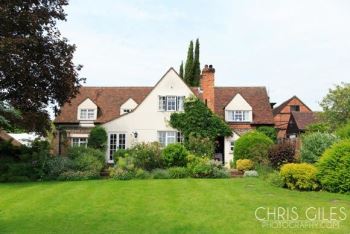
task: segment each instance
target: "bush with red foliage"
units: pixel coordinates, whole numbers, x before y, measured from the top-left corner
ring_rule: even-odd
[[[273,168],[280,168],[283,164],[295,162],[296,161],[295,154],[295,144],[288,142],[284,142],[282,143],[273,145],[270,149],[268,154],[270,163]]]

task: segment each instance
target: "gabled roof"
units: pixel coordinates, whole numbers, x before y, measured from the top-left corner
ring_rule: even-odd
[[[292,112],[292,115],[299,130],[305,130],[308,125],[316,122],[317,121],[317,117],[316,117],[315,113],[311,112]]]
[[[98,113],[96,123],[104,123],[109,121],[120,117],[120,109],[121,105],[125,103],[130,97],[139,105],[151,91],[155,87],[81,87],[76,97],[71,100],[71,103],[65,103],[60,109],[59,115],[55,118],[54,123],[59,124],[63,124],[65,123],[70,124],[79,123],[79,120],[77,120],[77,113],[78,107],[82,102],[88,98],[92,100],[96,104],[98,108]],[[191,89],[195,95],[199,97],[200,95],[198,88],[191,88]],[[128,114],[124,114],[124,116]]]
[[[219,116],[224,117],[224,110],[228,103],[239,93],[251,106],[253,110],[253,124],[274,124],[274,122],[271,107],[269,103],[269,98],[265,87],[215,87],[215,111]]]
[[[297,99],[299,101],[307,108],[311,111],[312,111],[306,104],[301,101],[301,99],[299,99],[295,94],[294,96],[285,101],[278,106],[273,109],[273,114],[274,116],[280,113],[284,107],[286,107],[290,101],[291,102],[293,99]]]
[[[120,116],[120,106],[124,103],[130,98],[134,99],[139,105],[146,96],[152,89],[152,87],[81,87],[76,97],[71,100],[71,103],[65,103],[60,109],[60,113],[53,122],[58,123],[78,123],[77,117],[77,113],[78,105],[88,98],[92,100],[98,107],[98,114],[96,122],[103,123]]]

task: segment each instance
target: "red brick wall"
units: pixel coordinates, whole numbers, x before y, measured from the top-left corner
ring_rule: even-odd
[[[201,83],[201,87],[203,91],[203,101],[207,104],[208,108],[209,108],[214,112],[215,95],[214,91],[215,79],[215,69],[206,65],[203,70],[202,72]]]

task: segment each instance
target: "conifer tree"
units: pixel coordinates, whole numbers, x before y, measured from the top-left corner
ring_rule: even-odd
[[[199,58],[200,52],[200,47],[199,40],[197,37],[196,41],[194,55],[193,69],[192,86],[199,86],[200,80],[200,72],[201,74],[200,67],[200,62]]]
[[[192,86],[193,80],[193,46],[193,42],[191,39],[190,44],[188,50],[186,64],[185,63],[185,68],[184,81],[190,86]]]
[[[183,67],[183,62],[182,60],[179,71],[179,75],[183,80],[184,78],[184,76],[183,72],[184,74]]]

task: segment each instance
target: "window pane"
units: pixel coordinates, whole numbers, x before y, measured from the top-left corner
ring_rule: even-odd
[[[177,140],[176,134],[177,133],[173,131],[169,131],[165,133],[167,133],[167,145],[170,144],[176,143],[176,138]]]
[[[166,111],[166,97],[164,96],[160,96],[159,99],[159,110],[162,111]]]
[[[95,113],[94,109],[88,109],[87,116],[88,119],[94,119],[95,117]]]
[[[185,97],[181,96],[177,97],[177,110],[182,111],[184,110],[184,101]]]
[[[80,112],[80,119],[86,119],[87,117],[87,110],[85,109],[81,109]]]
[[[170,97],[167,97],[167,110],[170,111],[175,111],[176,109],[176,97],[172,96],[168,96]]]
[[[125,141],[126,143],[125,138],[125,134],[119,134],[119,142],[118,149],[125,149]]]
[[[158,134],[158,138],[159,142],[163,147],[166,146],[166,132],[162,131],[159,131]]]
[[[109,159],[111,160],[113,159],[113,155],[117,148],[116,141],[117,143],[117,134],[110,134],[110,139],[109,154]]]

